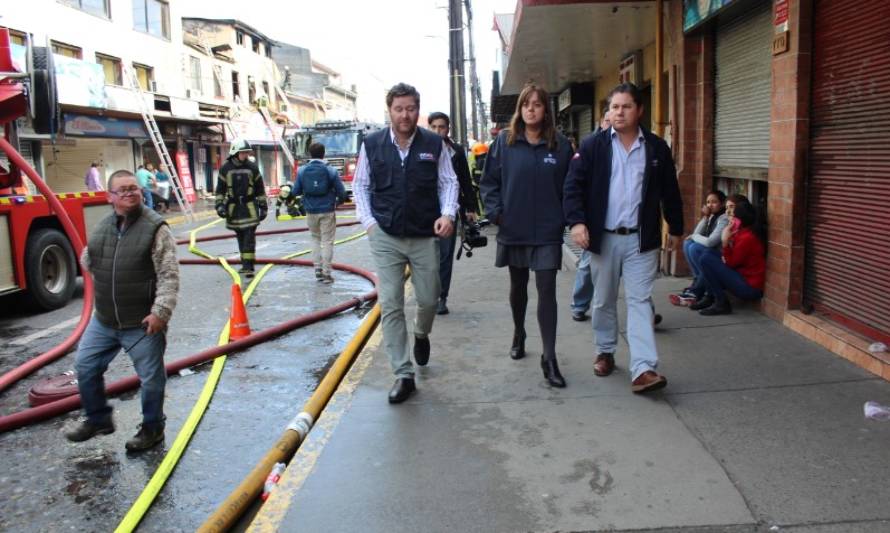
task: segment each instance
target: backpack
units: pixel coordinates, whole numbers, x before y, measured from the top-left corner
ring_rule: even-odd
[[[330,182],[331,178],[330,169],[327,165],[314,165],[306,167],[301,178],[303,183],[301,183],[304,195],[318,197],[327,195],[330,189]]]

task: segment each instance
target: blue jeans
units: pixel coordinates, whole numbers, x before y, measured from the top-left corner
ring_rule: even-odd
[[[694,278],[691,290],[699,297],[703,296],[706,287],[701,271],[700,263],[703,255],[708,254],[713,255],[719,259],[721,251],[717,248],[707,247],[690,239],[686,239],[683,244],[684,254],[693,272]]]
[[[750,301],[762,298],[762,290],[751,287],[740,273],[725,264],[720,257],[710,254],[706,254],[701,257],[700,265],[702,274],[708,290],[714,297],[717,302],[726,302],[726,296],[725,292],[729,291],[740,299]]]
[[[583,250],[577,268],[573,290],[571,307],[573,312],[582,313],[586,313],[590,307],[591,301],[593,297],[594,285],[590,264],[591,260],[591,252],[587,250]]]
[[[630,353],[630,376],[632,381],[646,371],[656,369],[658,362],[653,323],[654,309],[652,302],[652,290],[657,272],[659,250],[654,249],[640,254],[638,234],[622,235],[604,232],[600,254],[590,254],[590,265],[594,286],[592,322],[597,353],[615,353],[618,341],[617,302],[620,282],[623,277],[627,312],[627,337]]]
[[[142,191],[144,203],[149,209],[154,209],[154,201],[152,195],[151,189],[147,188],[143,188]]]
[[[120,353],[121,349],[129,349],[129,354],[141,383],[141,394],[143,425],[148,426],[164,422],[163,405],[166,376],[163,360],[166,344],[165,332],[148,335],[140,340],[144,333],[140,327],[118,330],[102,324],[93,316],[79,343],[75,361],[79,390],[83,406],[88,420],[97,425],[105,424],[110,418],[112,408],[107,404],[105,392],[104,374],[112,360]]]

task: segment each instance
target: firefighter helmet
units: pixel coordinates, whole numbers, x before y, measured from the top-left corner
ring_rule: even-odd
[[[477,156],[488,153],[488,146],[482,142],[478,142],[472,146],[472,152],[474,156]]]
[[[251,146],[247,141],[242,138],[236,138],[232,143],[230,147],[229,154],[230,157],[235,155],[241,152],[251,152],[254,150]]]
[[[291,185],[286,184],[281,186],[278,196],[281,201],[284,201],[290,196],[292,189]]]

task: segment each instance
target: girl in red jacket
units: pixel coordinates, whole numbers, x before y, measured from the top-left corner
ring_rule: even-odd
[[[733,312],[726,295],[726,290],[743,300],[752,301],[762,298],[765,278],[765,251],[763,243],[753,229],[756,218],[755,209],[749,201],[740,199],[735,204],[735,209],[730,218],[730,222],[724,230],[722,236],[723,247],[722,260],[715,255],[707,254],[701,258],[700,268],[709,292],[713,297],[713,302],[710,306],[700,309],[699,314],[707,316],[727,314]]]

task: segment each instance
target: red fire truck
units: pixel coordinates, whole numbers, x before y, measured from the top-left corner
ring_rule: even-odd
[[[347,191],[351,193],[352,183],[358,156],[362,143],[367,135],[381,128],[382,126],[370,123],[350,121],[324,121],[317,123],[313,126],[299,129],[287,139],[291,151],[298,160],[298,166],[301,166],[310,160],[309,146],[314,143],[321,143],[326,147],[326,161],[339,172]]]
[[[52,68],[52,52],[46,47],[25,46],[25,54],[13,54],[7,29],[0,26],[0,126],[3,132],[0,148],[0,295],[24,291],[25,302],[35,309],[48,310],[64,306],[70,299],[75,289],[79,269],[76,254],[80,253],[66,232],[53,206],[60,207],[67,213],[81,242],[86,242],[87,233],[109,210],[104,192],[55,194],[58,204],[42,195],[31,193],[24,179],[25,171],[15,161],[25,162],[17,151],[16,119],[28,115],[35,132],[42,134],[54,134],[58,128],[58,108]],[[14,61],[13,57],[24,57],[26,61]]]

